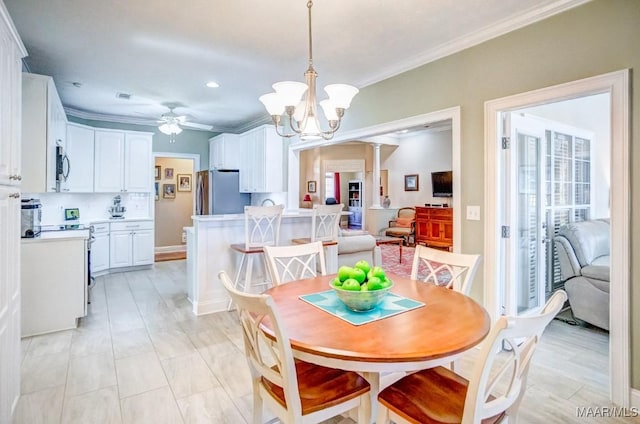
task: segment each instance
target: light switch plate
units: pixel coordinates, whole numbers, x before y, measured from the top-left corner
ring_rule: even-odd
[[[479,221],[480,219],[480,206],[467,206],[467,220],[472,220]]]

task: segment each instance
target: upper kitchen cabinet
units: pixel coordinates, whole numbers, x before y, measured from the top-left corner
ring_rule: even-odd
[[[29,153],[22,156],[22,192],[37,193],[51,191],[56,191],[56,147],[65,148],[67,118],[53,81],[52,77],[34,74],[22,73],[22,150]]]
[[[66,153],[69,163],[69,172],[67,180],[63,183],[61,191],[78,192],[93,192],[94,188],[94,136],[95,130],[91,127],[69,123],[67,126],[66,149]]]
[[[265,125],[243,133],[240,137],[242,146],[241,150],[243,160],[240,165],[240,192],[279,192],[283,191],[283,176],[282,172],[283,156],[283,146],[282,139],[276,132],[275,128],[270,125]]]
[[[95,130],[95,169],[94,192],[152,192],[153,165],[152,152],[152,133],[105,130]]]
[[[209,165],[210,169],[239,169],[242,159],[242,150],[240,147],[241,142],[239,135],[225,133],[209,139]]]

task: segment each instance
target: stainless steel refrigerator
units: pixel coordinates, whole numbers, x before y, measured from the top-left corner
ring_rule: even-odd
[[[228,214],[240,214],[244,213],[244,205],[251,205],[251,195],[248,193],[241,193],[239,190],[239,170],[215,170],[213,171],[201,171],[196,173],[196,214],[201,215]]]

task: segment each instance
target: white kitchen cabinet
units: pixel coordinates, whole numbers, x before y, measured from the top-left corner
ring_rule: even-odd
[[[153,172],[154,166],[152,154],[152,133],[145,133],[125,132],[125,152],[123,160],[124,166],[124,191],[131,192],[149,192],[153,191]]]
[[[103,130],[95,130],[95,169],[94,192],[151,192],[153,185],[152,180],[153,176],[152,141],[152,133],[142,133],[125,131]]]
[[[209,139],[209,169],[239,169],[242,160],[242,150],[240,147],[241,141],[239,135],[225,133]]]
[[[69,123],[67,126],[66,151],[69,161],[69,176],[66,182],[62,186],[61,191],[78,192],[82,192],[89,193],[94,191],[94,136],[95,132],[93,128],[76,124]]]
[[[29,153],[22,156],[22,191],[33,193],[56,191],[56,145],[65,148],[67,118],[53,81],[52,77],[34,74],[22,73],[22,150]]]
[[[133,266],[150,264],[154,262],[154,234],[153,230],[137,230],[133,232],[132,239],[132,264]]]
[[[93,228],[93,236],[94,238],[91,245],[91,271],[92,275],[107,270],[110,266],[110,224],[108,223],[102,223],[98,224],[92,224]]]
[[[154,244],[153,221],[133,221],[125,222],[111,223],[110,236],[110,268],[114,268],[152,264],[154,261]]]
[[[21,77],[22,57],[26,56],[26,51],[2,1],[0,1],[0,423],[12,423],[20,394],[20,366],[22,357],[20,335],[21,314],[20,235],[20,186],[23,175],[21,167],[21,150],[22,82]]]
[[[283,154],[283,145],[282,138],[278,136],[273,126],[265,125],[249,131],[241,135],[242,150],[244,155],[242,163],[240,167],[240,192],[279,192],[283,191],[283,176],[282,172]]]

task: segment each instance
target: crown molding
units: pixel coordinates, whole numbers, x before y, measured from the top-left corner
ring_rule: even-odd
[[[259,126],[266,124],[270,124],[273,122],[271,116],[262,116],[258,118],[238,126],[234,128],[236,133],[242,133],[252,129]]]
[[[559,0],[548,5],[534,8],[485,27],[475,32],[440,45],[427,51],[385,68],[378,74],[368,79],[361,81],[359,85],[362,88],[411,70],[466,49],[547,18],[591,1],[592,0]]]
[[[4,3],[5,2],[0,1],[0,18],[5,22],[10,34],[14,41],[17,45],[21,55],[20,57],[22,58],[28,55],[28,53],[22,41],[16,28]]]

